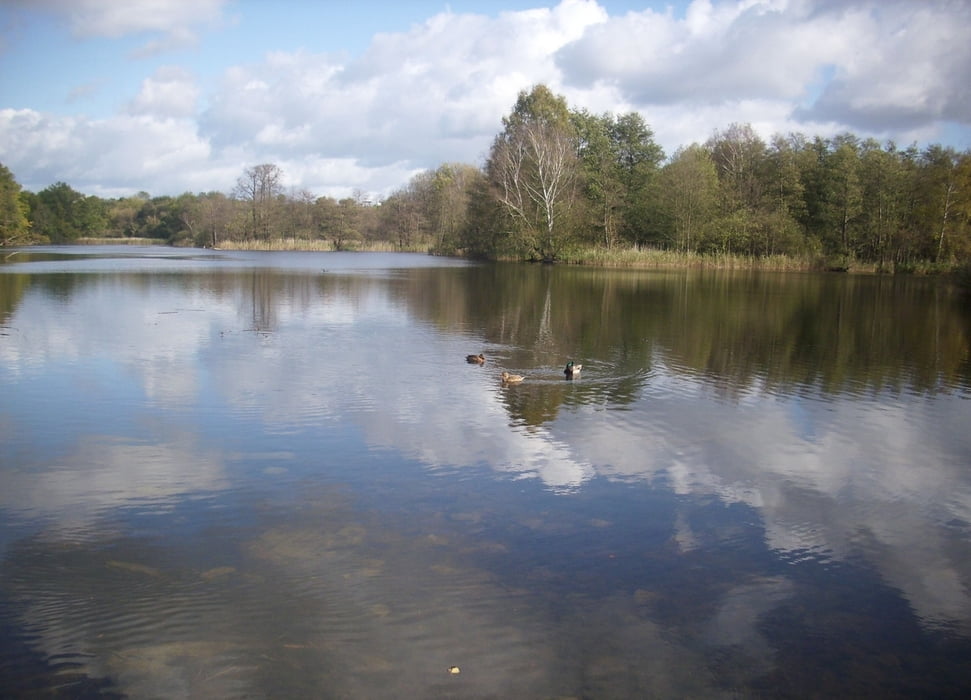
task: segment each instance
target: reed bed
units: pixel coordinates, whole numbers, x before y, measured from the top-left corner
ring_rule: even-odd
[[[167,242],[161,239],[144,237],[81,237],[76,240],[76,244],[81,245],[122,245],[143,246],[152,245],[163,246],[168,245]]]
[[[850,261],[846,268],[834,267],[823,257],[816,255],[791,256],[787,255],[749,256],[725,253],[699,253],[635,247],[614,247],[609,249],[591,246],[573,249],[561,255],[559,262],[566,264],[595,267],[643,269],[703,269],[789,271],[815,271],[841,269],[856,273],[870,273],[891,272],[921,275],[947,274],[955,271],[954,264],[923,262],[881,268],[879,264]],[[312,239],[292,237],[281,237],[263,240],[220,240],[217,248],[224,250],[253,251],[287,251],[334,252],[338,250],[330,239]],[[426,244],[403,245],[389,241],[351,241],[341,250],[363,252],[405,252],[427,254],[431,251]],[[77,239],[76,243],[82,245],[168,245],[164,240],[149,238],[86,237]],[[516,259],[503,257],[502,260],[515,261]]]
[[[222,250],[255,251],[302,251],[329,252],[335,250],[332,242],[328,240],[291,238],[275,238],[266,240],[225,240],[219,241],[216,247]]]
[[[267,240],[230,240],[220,241],[217,247],[223,250],[258,251],[294,251],[317,252],[334,252],[338,250],[330,240],[318,239],[290,238],[275,238]],[[376,241],[372,242],[355,242],[341,249],[347,251],[370,252],[411,252],[424,253],[428,252],[426,247],[415,246],[405,247],[386,241]]]
[[[655,249],[641,249],[630,247],[605,249],[592,247],[577,250],[565,256],[563,261],[571,264],[608,267],[653,268],[692,268],[748,270],[801,271],[819,269],[820,265],[818,260],[809,256],[797,257],[779,255],[767,256],[746,256],[731,254],[706,254]]]

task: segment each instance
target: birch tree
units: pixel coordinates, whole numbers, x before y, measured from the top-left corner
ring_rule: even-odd
[[[538,85],[530,92],[521,92],[512,114],[503,119],[504,129],[494,140],[487,167],[499,200],[515,224],[522,243],[532,257],[551,262],[557,259],[568,236],[567,218],[574,201],[574,187],[578,166],[575,137],[570,125],[568,109],[564,98],[552,94],[546,86]]]

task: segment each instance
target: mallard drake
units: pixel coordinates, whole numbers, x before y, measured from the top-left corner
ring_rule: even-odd
[[[578,375],[582,369],[582,365],[569,361],[566,366],[564,370],[564,374],[566,378],[570,379]]]
[[[466,359],[468,363],[482,364],[485,363],[485,359],[484,355],[480,353],[476,355],[467,355]]]
[[[507,384],[510,383],[517,383],[523,381],[524,377],[520,375],[516,375],[503,371],[501,375],[502,382]]]

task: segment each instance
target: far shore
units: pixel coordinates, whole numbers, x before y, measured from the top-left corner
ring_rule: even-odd
[[[883,268],[877,263],[864,263],[806,255],[800,257],[773,255],[753,257],[724,253],[700,253],[620,246],[612,248],[574,248],[564,253],[558,261],[562,264],[596,267],[643,269],[706,269],[816,272],[822,271],[861,274],[874,274],[900,272],[912,274],[940,274],[952,272],[954,268],[948,264],[920,263],[910,266],[887,266]],[[317,240],[298,238],[277,238],[268,240],[222,241],[214,248],[221,250],[258,251],[355,252],[403,252],[432,254],[427,246],[397,245],[388,241],[366,242],[355,241],[339,249],[331,240]],[[150,238],[105,238],[79,238],[76,245],[151,245],[168,246],[166,242]],[[524,262],[507,258],[504,262]]]

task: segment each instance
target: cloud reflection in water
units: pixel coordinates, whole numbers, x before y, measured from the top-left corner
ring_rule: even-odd
[[[577,685],[552,680],[579,657],[594,689],[615,690],[631,667],[639,669],[631,687],[664,693],[690,687],[709,695],[705,656],[713,649],[732,648],[751,678],[777,663],[763,621],[805,591],[799,567],[867,564],[904,596],[925,625],[961,628],[971,619],[967,549],[971,502],[964,458],[970,453],[962,397],[768,391],[756,383],[727,394],[702,373],[684,373],[664,346],[653,352],[650,373],[613,376],[610,363],[589,360],[582,379],[563,383],[559,364],[534,360],[517,343],[494,342],[427,320],[391,276],[326,284],[311,276],[275,293],[277,280],[224,282],[218,293],[192,277],[135,291],[115,281],[91,281],[55,305],[35,291],[25,295],[14,320],[19,334],[0,338],[4,382],[25,393],[0,411],[7,441],[3,455],[30,454],[30,459],[4,472],[3,511],[25,521],[46,521],[48,536],[94,542],[84,553],[118,580],[84,604],[69,581],[56,581],[42,593],[19,588],[50,652],[96,649],[100,673],[121,679],[132,692],[148,687],[226,693],[271,683],[250,665],[265,649],[226,642],[267,634],[244,618],[279,621],[272,653],[310,673],[321,657],[353,671],[343,677],[350,693],[372,693],[394,675],[397,690],[445,692],[449,686],[428,683],[422,673],[457,662],[446,650],[481,662],[463,665],[462,679],[484,695],[527,689],[573,691]],[[487,468],[507,480],[533,479],[568,511],[605,484],[637,485],[643,494],[663,494],[667,507],[643,510],[653,538],[625,543],[631,571],[670,567],[697,587],[713,554],[747,550],[754,534],[781,567],[769,574],[741,567],[734,580],[712,579],[698,610],[666,628],[659,620],[672,602],[662,581],[628,581],[613,596],[577,595],[568,613],[539,605],[529,593],[570,579],[548,547],[576,547],[577,575],[612,581],[608,562],[596,560],[603,542],[623,543],[622,512],[596,512],[578,523],[553,522],[552,508],[511,522],[505,540],[479,540],[504,513],[495,502],[456,513],[445,505],[396,519],[338,499],[327,489],[357,468],[385,478],[417,465],[447,493],[467,487]],[[105,525],[132,504],[177,511],[198,493],[221,499],[219,514],[179,512],[181,518],[246,530],[244,542],[225,541],[181,574],[165,568],[166,551],[98,553],[117,544]],[[118,656],[102,655],[97,638],[118,633],[108,622],[92,622],[118,598],[124,619],[163,624],[141,608],[153,600],[198,618],[195,630],[175,625],[178,642],[141,640]],[[545,561],[527,563],[514,590],[496,574],[514,558],[514,536]],[[63,405],[58,440],[49,440],[48,400],[75,395],[73,371],[83,374],[77,406]],[[226,675],[211,678],[183,658],[194,652],[220,657]],[[501,388],[497,373],[507,367],[528,376],[517,388]],[[70,630],[51,624],[51,610],[72,609]],[[484,348],[490,358],[484,367],[468,366],[464,355]],[[620,402],[613,389],[633,375],[639,380]],[[585,618],[599,620],[588,645],[580,640]],[[292,641],[283,620],[305,620]],[[502,560],[491,569],[476,557]]]

